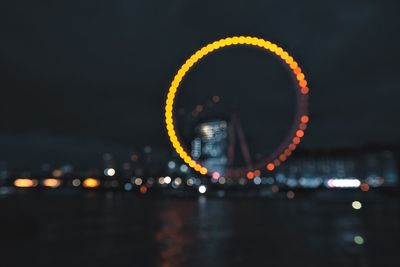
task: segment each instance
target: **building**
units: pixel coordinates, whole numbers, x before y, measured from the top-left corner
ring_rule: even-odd
[[[213,172],[217,172],[221,175],[225,175],[227,166],[228,132],[228,123],[223,120],[214,120],[199,124],[195,130],[195,137],[192,142],[192,149],[191,154],[194,159],[201,162],[207,169]]]
[[[345,181],[355,179],[368,184],[374,187],[386,186],[391,187],[398,185],[398,170],[396,164],[396,158],[394,152],[389,150],[368,150],[366,151],[359,151],[355,152],[351,151],[335,153],[332,154],[320,153],[310,156],[298,156],[279,167],[276,173],[276,181],[287,185],[293,187],[316,188],[322,186],[330,187],[329,181],[336,180]]]

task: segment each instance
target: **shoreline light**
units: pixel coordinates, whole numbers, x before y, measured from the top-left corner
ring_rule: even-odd
[[[15,178],[14,185],[16,187],[23,188],[27,188],[36,187],[38,183],[36,179],[26,178],[17,178],[16,180]]]
[[[100,180],[96,178],[86,178],[83,182],[83,184],[82,182],[83,187],[88,188],[96,188],[100,186]]]
[[[202,186],[199,186],[198,190],[200,194],[204,194],[207,190],[207,187],[204,185],[200,185]]]
[[[56,188],[60,186],[61,185],[61,181],[60,179],[52,178],[48,178],[44,179],[42,183],[45,187]]]
[[[172,180],[170,176],[166,176],[164,179],[164,184],[170,184]]]
[[[327,186],[330,188],[358,188],[361,184],[360,180],[358,179],[353,178],[351,179],[329,179],[327,182]]]
[[[354,209],[358,210],[362,208],[362,203],[359,201],[353,201],[352,204],[353,209]]]
[[[107,176],[113,176],[117,173],[116,172],[114,168],[107,168],[104,170],[104,174]]]

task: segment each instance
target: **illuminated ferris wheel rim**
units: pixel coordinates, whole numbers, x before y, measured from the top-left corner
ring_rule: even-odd
[[[260,38],[248,36],[235,36],[221,39],[204,46],[189,57],[176,73],[168,91],[165,108],[165,123],[170,142],[177,153],[183,160],[187,164],[193,169],[203,175],[210,174],[218,177],[218,173],[213,172],[194,160],[182,145],[176,133],[173,115],[173,108],[176,93],[182,80],[190,69],[201,59],[210,53],[225,47],[231,46],[244,45],[261,48],[276,55],[287,64],[295,78],[297,86],[297,90],[298,101],[295,120],[291,131],[289,135],[273,154],[262,164],[268,171],[272,171],[289,157],[303,138],[305,130],[309,121],[309,117],[307,111],[308,94],[309,90],[305,76],[297,62],[284,49],[269,41]],[[251,179],[253,176],[258,176],[260,171],[257,164],[254,170],[247,170],[247,177]],[[245,168],[238,168],[242,170]]]

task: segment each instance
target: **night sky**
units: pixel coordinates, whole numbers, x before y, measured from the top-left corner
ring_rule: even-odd
[[[65,161],[76,164],[97,161],[105,151],[124,156],[149,144],[155,150],[168,151],[169,147],[163,123],[163,105],[169,84],[180,65],[195,51],[209,42],[232,35],[254,35],[277,43],[290,52],[302,66],[312,91],[310,101],[311,122],[301,147],[305,149],[346,147],[355,148],[368,144],[398,144],[400,140],[399,69],[400,25],[396,18],[400,5],[397,1],[350,0],[326,1],[233,1],[185,1],[181,0],[159,1],[7,1],[0,11],[0,83],[2,95],[0,109],[0,160],[11,165],[27,166],[35,163]],[[221,109],[233,109],[238,112],[253,144],[267,140],[262,146],[273,146],[288,126],[295,101],[289,77],[284,67],[277,59],[255,49],[239,47],[231,48],[206,58],[184,81],[177,105],[186,111],[218,94],[221,98]]]

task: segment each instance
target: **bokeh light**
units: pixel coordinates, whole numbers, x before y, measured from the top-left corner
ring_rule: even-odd
[[[205,185],[201,185],[198,189],[199,193],[204,194],[207,190],[207,189]]]
[[[356,235],[358,236],[355,236],[353,240],[354,240],[354,242],[358,245],[363,245],[364,243],[364,238],[362,236]]]
[[[56,188],[60,186],[61,185],[61,181],[60,179],[52,178],[48,178],[44,179],[42,183],[45,187]]]
[[[15,179],[14,184],[15,187],[24,188],[36,187],[37,183],[37,180],[29,178],[17,178],[19,179]]]
[[[354,209],[358,210],[362,208],[362,203],[359,201],[353,201],[352,204],[353,209]]]
[[[96,188],[100,186],[100,180],[96,178],[86,178],[83,182],[83,184],[82,182],[83,187],[88,188]]]

